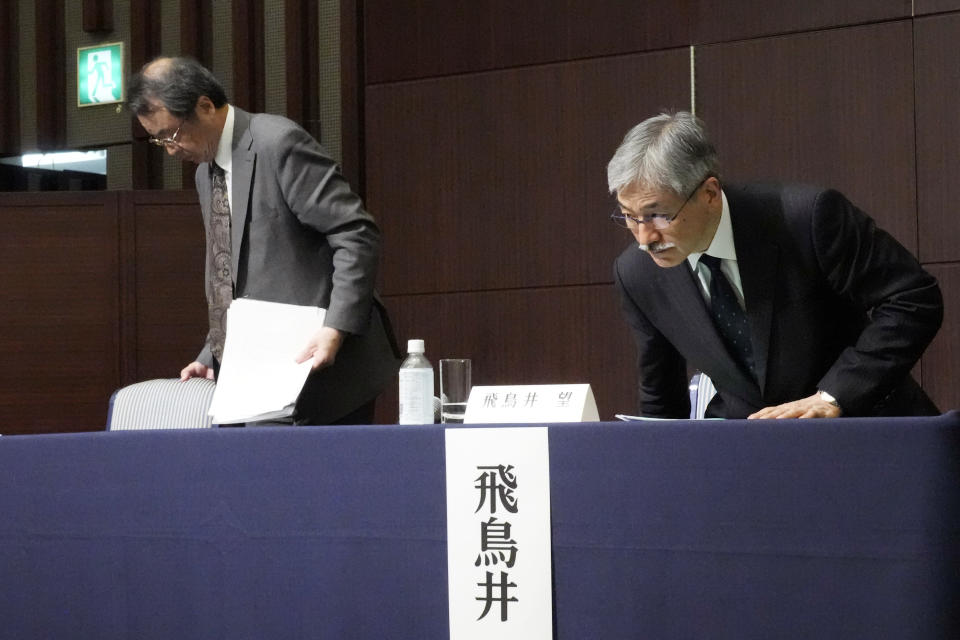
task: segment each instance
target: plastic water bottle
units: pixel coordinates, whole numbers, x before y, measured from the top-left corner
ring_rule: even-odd
[[[424,355],[424,341],[420,339],[409,339],[408,344],[408,355],[402,364],[399,371],[399,424],[432,424],[434,420],[434,372],[431,364]]]

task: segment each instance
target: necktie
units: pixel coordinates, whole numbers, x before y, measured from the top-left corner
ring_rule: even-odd
[[[744,367],[751,375],[755,375],[748,320],[745,312],[740,306],[735,292],[731,284],[721,270],[721,259],[703,253],[699,261],[708,267],[711,273],[710,290],[710,313],[716,326],[728,349],[738,363]]]
[[[233,298],[233,292],[231,248],[231,216],[224,169],[212,162],[211,178],[212,190],[212,204],[208,236],[207,265],[210,276],[210,294],[208,302],[211,350],[215,358],[220,361],[223,353],[226,325],[226,312]]]

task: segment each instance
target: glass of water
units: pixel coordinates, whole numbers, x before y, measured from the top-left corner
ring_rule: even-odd
[[[462,423],[466,409],[471,387],[471,359],[440,359],[440,368],[441,423]]]

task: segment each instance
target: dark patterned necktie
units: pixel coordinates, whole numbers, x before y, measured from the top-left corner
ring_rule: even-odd
[[[210,276],[210,296],[208,300],[210,335],[210,344],[213,355],[219,362],[222,358],[226,326],[226,313],[233,297],[231,245],[231,216],[224,169],[211,162],[212,205],[208,235],[207,265]]]
[[[714,322],[729,351],[740,365],[755,378],[755,374],[748,320],[745,312],[740,306],[734,289],[721,270],[721,259],[703,253],[699,261],[708,267],[711,273],[709,292],[710,296],[710,312]]]

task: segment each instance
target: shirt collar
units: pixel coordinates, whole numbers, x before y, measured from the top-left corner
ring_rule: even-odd
[[[687,258],[691,267],[696,269],[700,258],[704,253],[722,259],[737,260],[728,201],[725,194],[721,189],[722,203],[722,210],[719,224],[711,243],[705,252],[691,253]]]
[[[228,173],[232,171],[232,145],[234,125],[234,111],[231,105],[227,105],[227,113],[224,125],[222,130],[214,160],[224,171]]]

